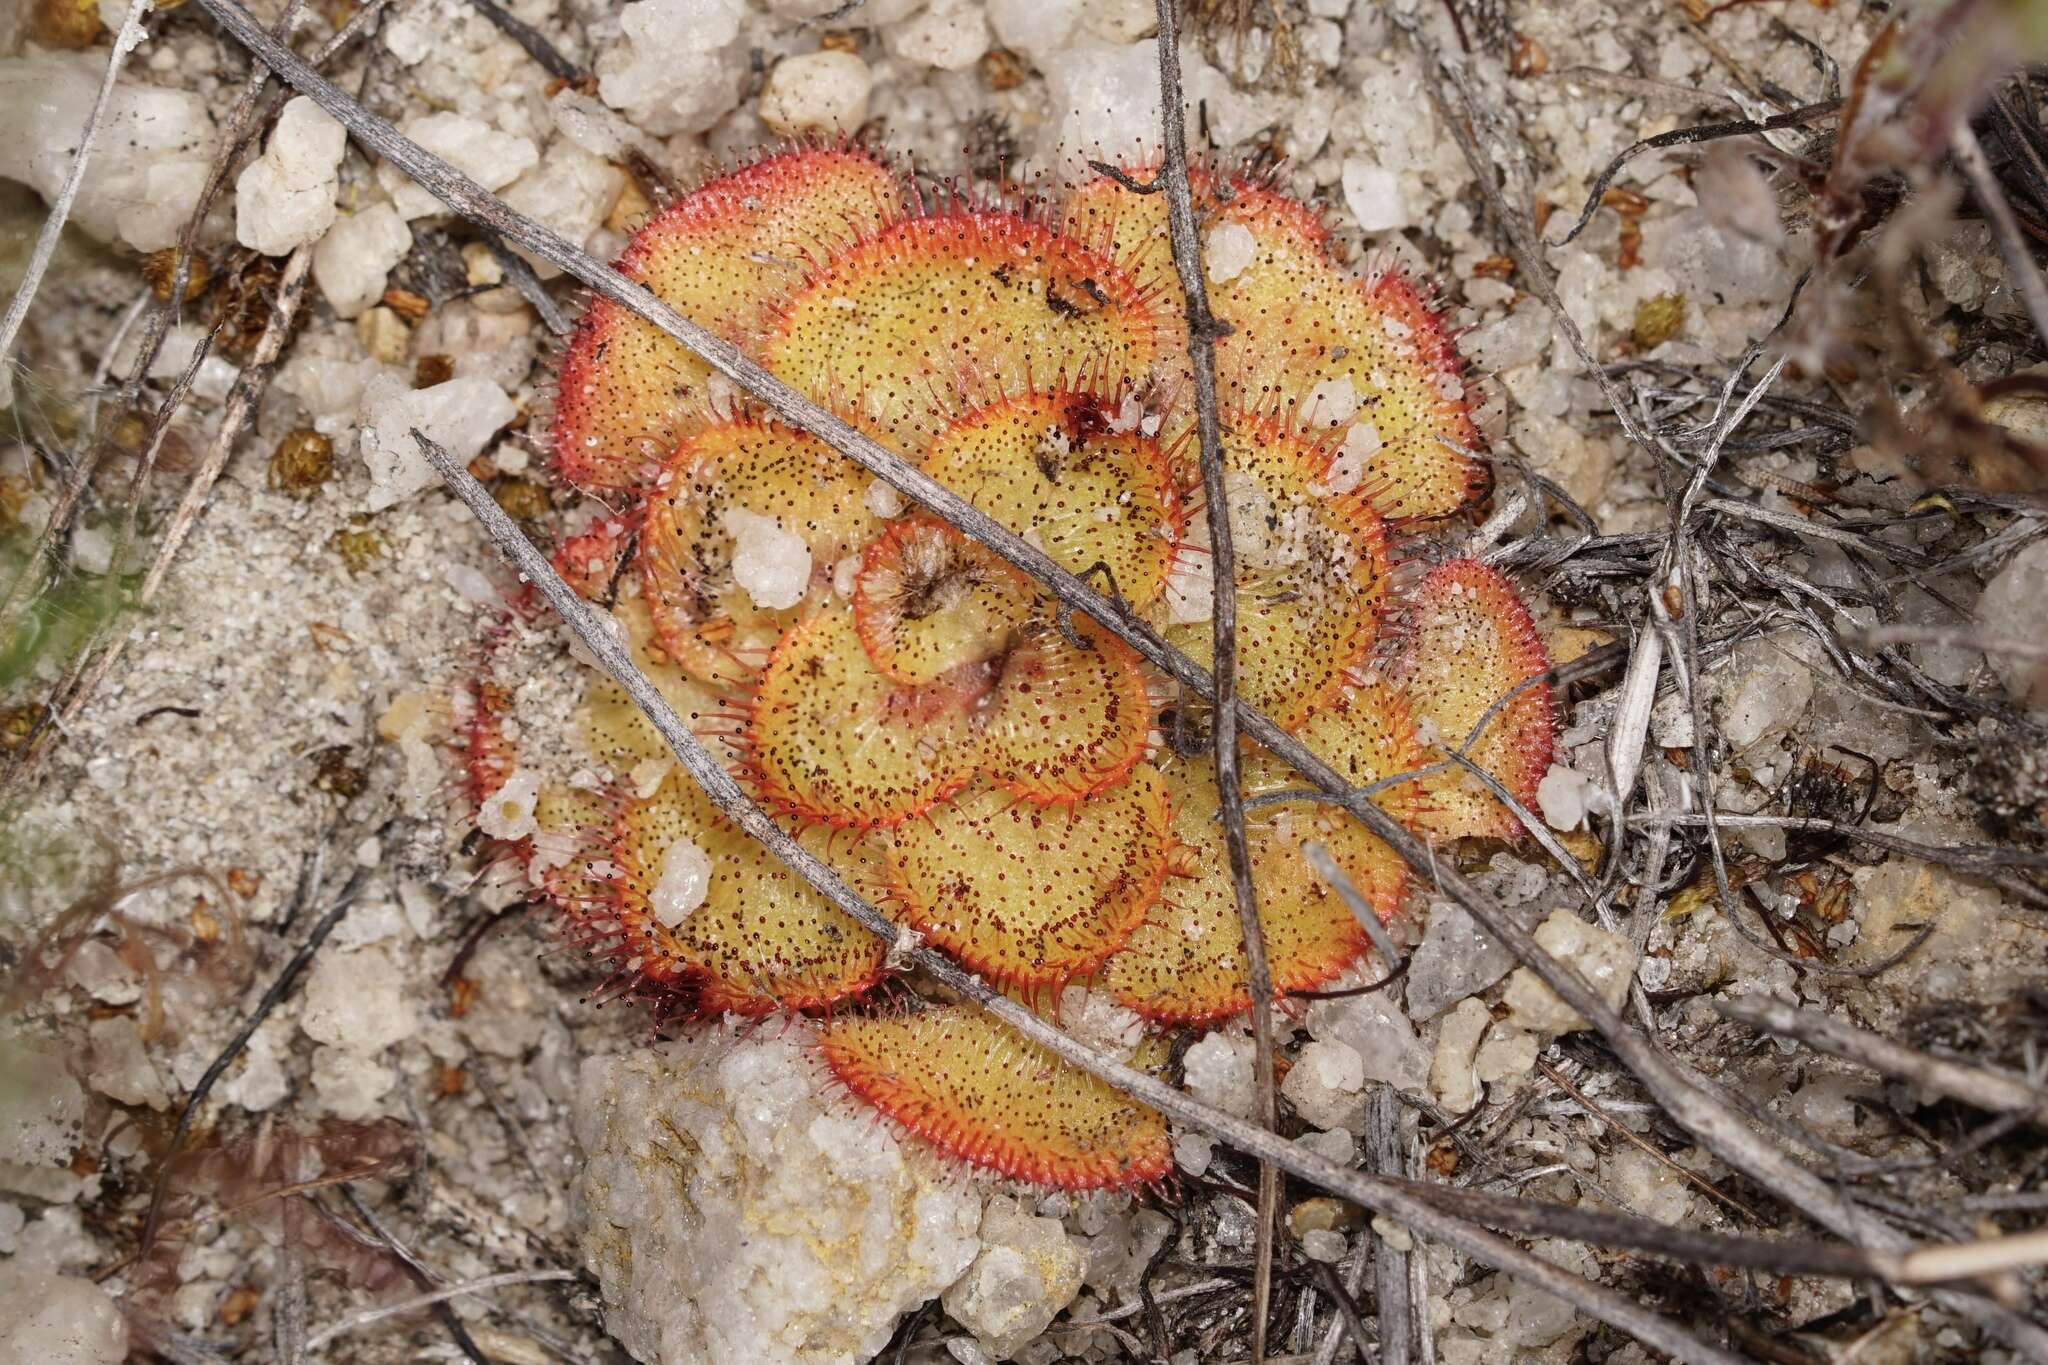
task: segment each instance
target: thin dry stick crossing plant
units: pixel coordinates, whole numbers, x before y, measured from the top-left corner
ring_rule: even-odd
[[[231,0],[199,0],[230,33],[347,126],[353,136],[457,210],[565,271],[672,337],[769,407],[779,418],[812,434],[1039,582],[1066,608],[1085,614],[1197,697],[1214,701],[1214,682],[1210,673],[1035,546],[867,435],[798,393],[731,344],[692,323],[638,285],[572,247],[557,235],[520,214],[368,112],[274,42]],[[1525,929],[1396,820],[1287,729],[1240,698],[1233,709],[1243,732],[1334,800],[1444,894],[1463,906],[1603,1034],[1626,1035],[1631,1032],[1577,971],[1544,950]],[[1655,1070],[1662,1064],[1646,1043],[1621,1037],[1615,1046]]]
[[[1896,1077],[1989,1112],[2021,1115],[2035,1127],[2048,1128],[2048,1093],[2035,1084],[1968,1063],[1935,1056],[1835,1018],[1770,999],[1749,997],[1715,1002],[1717,1013],[1753,1028],[1796,1040],[1815,1050],[1864,1065],[1885,1075]]]
[[[1456,878],[1443,878],[1444,891],[1495,933],[1500,932],[1518,957],[1579,1010],[1668,1113],[1710,1151],[1794,1209],[1837,1234],[1869,1248],[1894,1252],[1911,1248],[1911,1238],[1757,1133],[1729,1103],[1647,1034],[1628,1027],[1601,1002],[1586,1010],[1550,974],[1545,954],[1527,955],[1509,920],[1497,932],[1488,914],[1495,908],[1468,903]],[[1609,369],[1599,363],[1564,310],[1548,263],[1528,221],[1508,203],[1498,181],[1497,159],[1480,143],[1481,130],[1498,128],[1503,121],[1481,103],[1468,72],[1410,19],[1395,20],[1442,79],[1428,85],[1493,217],[1500,227],[1521,277],[1545,303],[1610,404],[1611,412],[1628,438],[1657,458],[1661,449],[1632,412]],[[1973,1295],[1941,1290],[1935,1299],[2034,1359],[2048,1361],[2048,1331],[2030,1319]],[[1720,422],[1737,376],[1731,376],[1721,393],[1713,433],[1724,439],[1728,430]],[[1652,613],[1662,612],[1661,600],[1652,595]],[[1672,632],[1682,644],[1691,637],[1681,630]],[[1659,638],[1652,629],[1642,632],[1642,639]],[[1744,370],[1759,352],[1745,356]]]
[[[1213,681],[1205,670],[1129,621],[1116,607],[1030,546],[874,442],[797,395],[728,344],[704,332],[634,285],[519,215],[370,116],[272,42],[230,0],[200,0],[224,27],[347,125],[358,138],[464,213],[564,269],[674,337],[790,421],[810,431],[1046,585],[1064,604],[1087,614],[1199,696],[1214,697]],[[1454,871],[1434,865],[1426,848],[1272,720],[1240,701],[1235,709],[1244,731],[1324,790],[1342,799],[1351,813],[1493,932],[1598,1029],[1679,1120],[1737,1166],[1780,1190],[1806,1183],[1780,1154],[1763,1148],[1727,1113],[1602,1001],[1576,973],[1541,949],[1530,936]],[[1839,1207],[1822,1187],[1820,1203]]]
[[[1211,745],[1233,895],[1243,940],[1255,1052],[1256,1115],[1262,1128],[1275,1129],[1278,1120],[1271,1014],[1273,983],[1253,878],[1239,765],[1237,698],[1238,654],[1236,557],[1230,515],[1215,515],[1209,521],[1213,601],[1213,715]],[[1211,313],[1191,191],[1181,89],[1177,0],[1156,0],[1164,164],[1153,189],[1166,195],[1172,253],[1183,294],[1196,409],[1199,459],[1204,499],[1211,509],[1229,507],[1217,396],[1216,341],[1230,329]],[[1279,1189],[1277,1169],[1263,1162],[1259,1171],[1254,1271],[1252,1362],[1259,1365],[1265,1356],[1272,1285],[1272,1257]]]
[[[1198,1102],[1180,1090],[1096,1053],[933,949],[916,944],[903,952],[906,961],[1030,1041],[1174,1120],[1204,1132],[1260,1161],[1397,1220],[1484,1263],[1522,1277],[1586,1312],[1683,1361],[1734,1362],[1741,1358],[1706,1344],[1623,1296],[1552,1265],[1436,1205],[1443,1198],[1519,1223],[1527,1217],[1528,1201],[1487,1202],[1489,1197],[1382,1178],[1335,1164],[1268,1131]],[[824,863],[780,828],[696,738],[592,607],[574,592],[477,481],[421,433],[413,433],[425,456],[527,581],[533,584],[580,642],[645,715],[692,779],[728,817],[837,907],[885,942],[897,944],[900,928]],[[1829,1263],[1840,1273],[1889,1275],[1895,1264],[1849,1251],[1845,1260],[1834,1260],[1835,1248],[1812,1248],[1814,1264]],[[1686,1235],[1647,1220],[1624,1220],[1642,1225],[1631,1233],[1667,1246],[1686,1243]],[[1713,1239],[1718,1246],[1751,1239]]]

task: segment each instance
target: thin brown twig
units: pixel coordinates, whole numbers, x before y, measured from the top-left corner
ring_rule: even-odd
[[[1758,937],[1735,909],[1733,900],[1721,907],[1730,925],[1750,946],[1801,973],[1812,971],[1824,976],[1870,978],[1884,974],[1913,954],[1931,937],[1938,926],[1932,921],[1922,924],[1905,943],[1876,962],[1852,965],[1803,956],[1791,949],[1782,931],[1751,883],[1740,888],[1771,936],[1771,941]],[[1908,926],[1894,923],[1894,931]]]
[[[133,542],[145,486],[168,434],[171,416],[183,404],[226,318],[222,317],[196,342],[186,362],[152,420],[146,444],[137,459],[119,535],[115,537],[102,593],[110,607],[84,647],[70,662],[51,695],[77,699],[93,672],[92,649],[110,634],[121,614],[118,594],[122,570]],[[0,799],[24,785],[77,710],[54,704],[46,707],[26,743],[10,756],[0,773]]]
[[[1030,1041],[1161,1113],[1351,1201],[1384,1213],[1485,1263],[1537,1282],[1548,1292],[1680,1359],[1733,1365],[1736,1359],[1622,1296],[1534,1257],[1519,1247],[1436,1208],[1433,1198],[1470,1199],[1466,1192],[1421,1189],[1340,1166],[1253,1124],[1215,1110],[1158,1079],[1112,1061],[991,988],[938,951],[919,944],[905,953],[908,962]],[[526,579],[536,587],[602,669],[621,686],[669,746],[686,772],[734,824],[763,845],[824,897],[879,937],[895,943],[898,927],[824,863],[780,828],[746,793],[688,728],[620,644],[476,479],[417,431],[414,435],[426,457]],[[1865,1274],[1879,1264],[1856,1252],[1849,1255]],[[1507,1201],[1511,1216],[1528,1216],[1524,1201]],[[1671,1230],[1652,1223],[1649,1235],[1665,1242]]]
[[[1558,1071],[1539,1058],[1535,1066],[1549,1080],[1621,1138],[1653,1158],[1657,1162],[1716,1201],[1761,1227],[1766,1221],[1760,1213],[1720,1190],[1696,1173],[1681,1166],[1610,1114]]]
[[[1863,1065],[1882,1074],[1905,1080],[1987,1112],[2020,1115],[2036,1127],[2048,1129],[2048,1094],[2033,1085],[1968,1063],[1937,1057],[1835,1018],[1761,996],[1749,996],[1710,1002],[1721,1015],[1756,1029],[1796,1040],[1815,1050]]]
[[[277,1199],[294,1198],[353,1181],[372,1178],[390,1171],[395,1163],[389,1158],[346,1170],[328,1172],[267,1189],[230,1204],[222,1205],[217,1212],[222,1215],[235,1215]]]
[[[507,236],[657,326],[791,423],[804,428],[1046,585],[1056,598],[1084,612],[1198,696],[1214,697],[1208,672],[1161,641],[1042,553],[891,452],[797,393],[732,346],[682,317],[648,292],[518,213],[368,113],[267,36],[233,0],[197,0],[235,40],[251,48],[348,127],[352,135],[463,214]],[[1593,1025],[1675,1118],[1730,1164],[1793,1196],[1791,1202],[1881,1244],[1883,1253],[1910,1243],[1872,1216],[1847,1206],[1815,1178],[1760,1141],[1729,1111],[1621,1019],[1576,971],[1546,952],[1525,929],[1454,869],[1435,862],[1420,841],[1368,799],[1353,798],[1346,809],[1462,907]],[[1161,1112],[1182,1115],[1258,1158],[1264,1155],[1327,1188],[1332,1180],[1361,1193],[1372,1183],[1245,1124],[1217,1116],[1152,1078],[1112,1066],[1017,1006],[993,997],[938,955],[931,954],[968,993],[1004,1022]],[[635,697],[706,789],[734,800],[738,821],[838,905],[863,904],[825,867],[788,840],[744,797],[642,679]],[[1651,1344],[1675,1340],[1687,1359],[1730,1359],[1651,1314],[1573,1276],[1557,1282],[1554,1268],[1529,1264],[1525,1253],[1514,1258],[1517,1274],[1539,1277],[1548,1290]],[[450,469],[443,474],[508,553],[561,595],[549,595],[591,649],[601,653],[611,641],[580,614],[584,607],[539,558],[475,482]],[[1347,796],[1353,789],[1336,770],[1241,698],[1234,709],[1245,732],[1326,792]],[[1446,1239],[1495,1265],[1515,1249],[1432,1214],[1419,1202],[1397,1213],[1393,1195],[1374,1185],[1374,1195],[1358,1199]],[[1994,1317],[1999,1331],[2048,1348],[2048,1332]],[[624,685],[639,673],[615,648],[609,666]],[[872,928],[889,922],[878,916],[864,921]]]
[[[314,250],[310,242],[296,249],[280,274],[271,314],[248,363],[244,366],[228,396],[219,426],[175,511],[131,605],[137,610],[146,609],[153,603],[173,561],[199,517],[246,424],[258,405],[293,329],[304,295]],[[114,632],[58,708],[59,723],[47,728],[7,776],[7,787],[19,787],[31,780],[52,736],[74,721],[123,654],[129,634]]]
[[[1956,159],[1992,225],[2007,270],[2014,278],[2040,341],[2048,344],[2048,286],[2022,234],[2012,209],[1967,119],[1958,119],[1950,142]]]
[[[12,403],[12,373],[8,364],[16,338],[24,322],[31,303],[52,260],[85,175],[90,156],[98,140],[117,81],[130,53],[144,40],[140,21],[150,7],[150,0],[132,0],[115,36],[107,66],[63,181],[40,230],[24,274],[0,322],[0,407]]]
[[[1354,1296],[1343,1283],[1335,1267],[1324,1262],[1315,1262],[1313,1272],[1319,1287],[1337,1308],[1337,1323],[1347,1334],[1360,1361],[1367,1365],[1377,1365],[1369,1343],[1369,1338]]]
[[[1643,151],[1700,143],[1732,137],[1754,135],[1807,124],[1839,113],[1843,105],[1841,99],[1828,99],[1761,120],[1741,119],[1700,126],[1677,129],[1638,141],[1616,156],[1595,179],[1578,220],[1564,236],[1544,245],[1552,247],[1566,246],[1583,233],[1603,203],[1607,190],[1624,165]]]
[[[2010,636],[1990,635],[1966,626],[1928,626],[1905,624],[1871,626],[1855,636],[1865,646],[1876,647],[1898,644],[1921,644],[1960,648],[2035,662],[2048,662],[2048,646]]]
[[[1252,874],[1239,772],[1237,697],[1238,648],[1234,549],[1216,393],[1215,342],[1230,330],[1210,311],[1189,177],[1179,52],[1178,0],[1155,0],[1164,165],[1157,182],[1166,199],[1172,255],[1182,291],[1197,417],[1198,449],[1211,544],[1213,716],[1211,730],[1213,762],[1230,877],[1243,940],[1255,1056],[1256,1115],[1263,1128],[1274,1129],[1278,1119],[1271,1017],[1273,986]],[[1273,1243],[1279,1194],[1277,1169],[1262,1163],[1258,1187],[1251,1365],[1264,1361],[1271,1304]]]
[[[342,1184],[339,1192],[365,1227],[370,1238],[391,1253],[405,1268],[417,1288],[424,1290],[439,1288],[441,1281],[416,1254],[385,1225],[351,1184]],[[474,1365],[491,1365],[490,1361],[472,1337],[454,1309],[446,1302],[434,1305],[435,1315],[459,1351]]]
[[[471,4],[490,22],[518,45],[551,76],[561,81],[576,82],[586,74],[562,53],[538,30],[520,20],[492,0],[470,0]]]
[[[577,1279],[577,1272],[561,1269],[505,1272],[426,1292],[385,1305],[358,1310],[311,1334],[305,1339],[304,1348],[308,1353],[316,1351],[338,1337],[387,1318],[493,1289],[521,1284],[555,1282]]]
[[[307,965],[356,899],[367,879],[369,869],[359,868],[286,964],[232,1038],[196,1082],[181,1109],[170,1143],[160,1162],[140,1236],[138,1256],[146,1256],[154,1242],[172,1170],[200,1110],[218,1079],[241,1053],[268,1015],[291,993]]]
[[[1408,1254],[1376,1231],[1372,1232],[1373,1266],[1378,1322],[1379,1365],[1409,1365],[1417,1315]],[[1406,1177],[1410,1118],[1389,1084],[1379,1084],[1366,1104],[1366,1163],[1385,1176]]]

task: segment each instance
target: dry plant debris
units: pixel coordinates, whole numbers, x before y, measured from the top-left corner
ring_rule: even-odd
[[[124,66],[106,60],[126,6],[43,3],[0,25],[0,91],[45,90],[72,145],[110,73],[106,124],[61,237],[64,163],[0,156],[8,242],[48,235],[11,315],[0,487],[0,781],[13,802],[0,842],[9,1017],[0,1080],[27,1120],[0,1176],[10,1346],[62,1320],[105,1358],[595,1359],[618,1349],[578,1291],[559,1171],[609,1149],[569,1071],[580,1056],[652,1059],[643,1014],[577,1003],[632,990],[708,1059],[806,1056],[822,1113],[875,1105],[962,1160],[1056,1193],[949,1204],[981,1229],[858,1316],[885,1359],[1245,1359],[1540,1360],[1745,1359],[2037,1359],[2043,820],[2041,390],[2048,201],[2038,15],[2011,0],[1927,7],[1283,2],[1194,6],[1184,62],[1195,255],[1174,240],[1158,165],[1120,140],[1159,117],[1151,6],[1047,0],[879,0],[811,20],[791,1],[586,8],[380,0],[340,15],[289,5],[281,28],[342,93],[491,187],[450,220],[376,142],[382,168],[239,65],[233,5],[162,6]],[[410,424],[444,443],[559,565],[701,740],[797,840],[778,845],[694,786],[636,693],[573,660],[410,456]],[[607,294],[547,393],[535,342],[577,316],[559,269],[602,289],[604,256],[852,425],[823,428]],[[1236,864],[1271,932],[1277,1133],[1230,1117],[1259,1110]],[[1207,545],[1230,528],[1244,710],[1212,710]],[[1257,316],[1228,309],[1261,275],[1356,259],[1359,296],[1281,287]],[[529,961],[530,896],[617,970],[599,981],[569,952]],[[809,174],[708,170],[763,137],[803,132]],[[1243,849],[1208,758],[1232,717],[1245,727]],[[1192,352],[1215,341],[1220,424],[1204,469]],[[295,872],[309,847],[362,868],[350,909]],[[817,1150],[850,1168],[918,1144],[869,1125]],[[209,124],[181,147],[134,138],[140,101]],[[1030,264],[975,296],[959,255],[1022,249]],[[610,1336],[651,1359],[660,1302],[611,1312]],[[729,263],[703,273],[635,227],[664,220]],[[940,347],[916,330],[932,299],[981,311]],[[1403,443],[1360,397],[1421,411],[1436,440]],[[1191,260],[1229,337],[1177,306]],[[1065,156],[1072,181],[1040,198],[1031,173]],[[759,1020],[736,1034],[691,1021],[727,1009]],[[843,299],[880,325],[835,331]]]
[[[1221,1021],[1251,1004],[1212,770],[1175,749],[1167,730],[1210,723],[1134,652],[939,519],[917,514],[817,438],[707,388],[703,363],[620,305],[600,299],[576,326],[561,367],[550,438],[558,477],[614,499],[605,535],[632,555],[593,569],[578,542],[557,563],[607,600],[657,689],[689,700],[729,767],[790,832],[929,942],[999,987],[1051,1006],[1073,985],[1163,1025]],[[918,210],[897,172],[863,148],[831,146],[772,154],[682,195],[639,228],[618,267],[682,310],[718,296],[709,323],[810,396],[892,445],[1074,573],[1101,573],[1139,619],[1199,660],[1208,648],[1211,585],[1179,309],[1159,197],[1119,170],[1044,205],[950,196]],[[1253,179],[1204,171],[1199,178],[1226,424],[1226,484],[1238,549],[1243,698],[1295,728],[1334,740],[1357,784],[1389,782],[1385,803],[1433,839],[1520,833],[1513,815],[1455,766],[1402,785],[1445,742],[1467,752],[1526,808],[1548,763],[1552,732],[1545,651],[1510,580],[1477,561],[1448,559],[1403,589],[1392,565],[1421,558],[1480,486],[1462,368],[1419,287],[1385,264],[1357,277],[1335,260],[1311,211]],[[592,679],[590,749],[550,769],[507,737],[508,676],[469,690],[480,828],[514,848],[580,941],[610,960],[617,990],[648,998],[664,1021],[818,1010],[867,996],[885,977],[882,946],[803,887],[675,770],[660,739],[616,720],[610,679]],[[982,1020],[884,1022],[841,1013],[822,1026],[823,1054],[851,1091],[959,1158],[1056,1185],[1126,1184],[1166,1177],[1164,1126],[1091,1114],[1114,1098],[1090,1077],[1023,1083],[1066,1068]],[[1397,917],[1407,903],[1399,858],[1367,831],[1344,828],[1313,867],[1314,813],[1271,805],[1249,824],[1271,978],[1283,994],[1324,986],[1360,958],[1372,940],[1336,887],[1368,886],[1376,916]],[[596,758],[610,776],[567,785]]]

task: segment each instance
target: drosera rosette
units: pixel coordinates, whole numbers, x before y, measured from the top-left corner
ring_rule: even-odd
[[[1505,575],[1444,553],[1486,488],[1461,362],[1427,291],[1386,265],[1348,269],[1316,214],[1257,177],[1202,170],[1196,188],[1216,313],[1234,328],[1218,348],[1228,507],[1203,507],[1178,284],[1167,252],[1163,202],[1105,176],[1035,202],[985,202],[951,191],[930,202],[868,150],[832,145],[776,152],[676,199],[635,236],[621,268],[1115,598],[1198,660],[1209,652],[1207,520],[1229,515],[1238,549],[1241,690],[1425,838],[1517,837],[1515,818],[1461,769],[1411,777],[1456,747],[1526,804],[1547,762],[1552,726],[1544,654],[1526,605]],[[1120,641],[809,435],[776,422],[647,325],[602,302],[583,320],[565,354],[551,430],[556,476],[608,504],[595,529],[562,548],[658,687],[775,820],[914,935],[1038,1010],[1087,1001],[1147,1034],[1131,1060],[1158,1069],[1170,1029],[1223,1022],[1250,1005],[1201,707]],[[1172,1171],[1165,1124],[1153,1114],[937,990],[737,831],[691,783],[616,687],[594,673],[566,735],[531,754],[518,690],[473,689],[510,717],[475,730],[474,761],[533,794],[517,849],[569,935],[606,956],[616,989],[650,998],[667,1026],[718,1015],[815,1014],[821,1055],[850,1095],[964,1162],[1020,1180],[1075,1189],[1162,1182]],[[1360,962],[1372,940],[1303,850],[1317,843],[1384,920],[1403,913],[1409,872],[1385,844],[1325,805],[1282,801],[1258,804],[1247,826],[1274,980],[1282,995],[1320,988]],[[1247,791],[1275,796],[1295,784],[1284,766],[1247,741]],[[484,824],[499,822],[502,788],[477,782]]]

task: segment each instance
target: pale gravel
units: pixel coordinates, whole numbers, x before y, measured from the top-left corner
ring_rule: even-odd
[[[482,586],[499,578],[497,560],[464,513],[436,491],[402,501],[374,519],[390,550],[358,575],[346,572],[331,545],[371,490],[345,431],[337,443],[342,476],[310,504],[268,490],[261,468],[271,439],[297,419],[289,400],[273,394],[258,441],[241,452],[173,573],[160,614],[136,625],[128,662],[95,700],[45,778],[39,828],[106,832],[132,876],[191,866],[245,869],[260,885],[244,909],[257,936],[278,916],[309,852],[325,847],[333,885],[360,855],[380,867],[338,945],[392,964],[417,1024],[379,1052],[397,1080],[368,1110],[406,1121],[417,1106],[433,1127],[432,1224],[414,1246],[451,1283],[555,1259],[568,1244],[569,1107],[579,1060],[642,1042],[646,1025],[629,1005],[599,1010],[577,998],[590,980],[569,955],[534,958],[541,939],[523,927],[502,926],[470,968],[483,987],[473,1014],[453,1018],[438,979],[478,907],[462,897],[480,878],[488,904],[513,898],[504,872],[465,862],[455,770],[426,785],[374,731],[392,701],[471,674],[497,618]],[[1337,206],[1377,186],[1376,204],[1409,231],[1361,234],[1341,207],[1331,223],[1346,246],[1390,251],[1471,283],[1458,312],[1514,369],[1500,379],[1531,457],[1618,529],[1647,514],[1648,472],[1564,417],[1591,407],[1585,386],[1557,369],[1548,331],[1471,271],[1494,247],[1464,199],[1465,166],[1416,91],[1418,66],[1364,3],[1342,24],[1343,64],[1300,91],[1267,81],[1219,106],[1219,117],[1288,129],[1299,158],[1281,172],[1290,188]],[[997,94],[972,69],[980,5],[951,0],[864,50],[873,84],[866,106],[888,145],[942,176],[966,169],[971,120],[990,109],[1010,120],[1021,157],[1046,159],[1062,133],[1039,78]],[[544,74],[464,4],[427,0],[394,16],[368,98],[401,119],[444,108],[495,123],[521,168],[552,131]],[[1569,210],[1613,151],[1678,122],[1673,109],[1616,88],[1551,78],[1507,83],[1545,173],[1541,191]],[[1666,11],[1631,16],[1625,44],[1614,5],[1558,2],[1518,6],[1519,21],[1557,69],[1625,66],[1632,50],[1656,54],[1659,78],[1718,91],[1728,77]],[[1631,279],[1613,274],[1610,223],[1561,256],[1567,305],[1609,346],[1631,326],[1636,299],[1698,278],[1697,243],[1680,232]],[[73,262],[47,286],[38,356],[54,378],[89,371],[130,290],[118,270]],[[1806,54],[1769,40],[1767,19],[1782,16],[1849,66],[1865,34],[1850,4],[1826,9],[1737,9],[1716,24],[1715,39],[1764,77],[1804,92],[1816,83]],[[1720,310],[1693,310],[1671,353],[1685,358],[1759,331],[1775,275],[1759,264],[1748,295]],[[580,671],[546,635],[521,642],[521,715],[567,715]],[[159,1068],[182,1089],[218,1047],[240,1002],[228,997],[177,1019]],[[1522,1343],[1535,1348],[1555,1320],[1496,1281],[1450,1291],[1444,1308],[1454,1332],[1523,1312]],[[698,141],[681,134],[658,146],[683,177],[766,137],[750,98]],[[1687,980],[1717,955],[1774,985],[1783,975],[1713,923],[1674,950],[1667,925],[1650,938]],[[211,95],[220,61],[201,38],[138,54],[152,81]],[[602,1359],[591,1319],[542,1288],[502,1296],[588,1359]],[[744,40],[775,59],[815,48],[786,5],[746,15]],[[369,789],[349,805],[314,788],[314,755],[337,745],[368,769]],[[2001,941],[1930,962],[1935,980],[1995,990]],[[1640,161],[1629,176],[1672,214],[1692,202],[1671,157]],[[1663,1177],[1614,1157],[1605,1173],[1632,1205],[1671,1209]],[[354,1335],[351,1359],[370,1365],[413,1358],[409,1324]],[[318,1112],[312,1040],[276,1054],[300,1112]],[[135,897],[123,911],[165,925],[189,916],[190,889],[170,885]],[[232,1230],[219,1247],[223,1280],[244,1260],[267,1274],[268,1251]],[[1197,1084],[1235,1074],[1237,1045],[1214,1038],[1196,1063]],[[1100,51],[1101,36],[1079,25],[1041,67],[1065,68]],[[1806,1096],[1785,1060],[1763,1056],[1766,1097]],[[583,5],[595,51],[615,48],[619,20]],[[521,409],[542,400],[544,366],[505,386]],[[1401,1076],[1418,1083],[1441,1026],[1430,1022]],[[453,1066],[478,1077],[455,1099],[435,1099],[436,1083]],[[528,2],[510,8],[560,39],[552,7]],[[1530,1195],[1573,1199],[1578,1190],[1562,1175],[1529,1186]],[[352,157],[342,193],[369,193],[374,178]],[[335,1321],[346,1306],[317,1285],[315,1321]],[[1531,1146],[1565,1135],[1539,1120],[1514,1136]],[[1824,1127],[1834,1110],[1807,1094],[1801,1116]],[[1430,1253],[1440,1293],[1457,1282],[1455,1266]],[[17,941],[28,929],[17,901],[0,932]],[[281,1013],[316,1035],[324,1026],[291,1004]],[[1326,1069],[1335,1092],[1351,1091],[1349,1064]],[[186,415],[202,435],[218,409],[204,404]],[[69,1037],[83,1021],[74,1011],[52,1025]],[[1907,887],[1931,904],[1945,886]],[[594,228],[593,251],[618,244]]]

